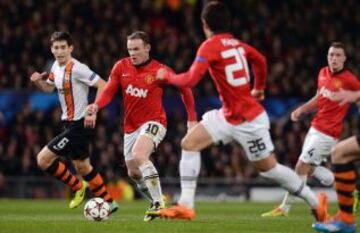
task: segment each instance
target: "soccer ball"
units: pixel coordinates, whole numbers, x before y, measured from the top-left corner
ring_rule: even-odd
[[[104,221],[108,219],[111,213],[111,208],[110,204],[102,199],[103,198],[95,197],[97,198],[93,198],[88,201],[87,202],[84,207],[84,215],[88,220],[97,221]]]

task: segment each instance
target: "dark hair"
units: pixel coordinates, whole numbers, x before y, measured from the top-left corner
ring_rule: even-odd
[[[347,52],[346,54],[346,48],[344,43],[340,42],[334,42],[329,46],[335,48],[339,48],[343,50],[346,57]]]
[[[201,18],[207,23],[211,31],[215,33],[228,32],[230,31],[231,27],[231,16],[230,11],[226,5],[225,4],[218,1],[212,1],[208,3],[207,3],[203,9],[201,14]]]
[[[55,31],[51,36],[50,40],[51,44],[51,45],[56,41],[66,41],[69,46],[73,45],[73,41],[71,35],[67,32],[59,31]]]
[[[150,44],[150,40],[149,36],[146,32],[142,31],[136,31],[131,34],[127,36],[127,40],[141,39],[144,43],[145,44]]]

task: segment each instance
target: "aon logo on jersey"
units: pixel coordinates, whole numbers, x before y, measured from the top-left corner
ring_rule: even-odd
[[[142,89],[134,87],[130,84],[129,84],[126,89],[125,93],[132,96],[142,98],[146,98],[147,96],[148,90],[144,89]]]
[[[320,90],[320,94],[326,98],[332,97],[334,93],[335,92],[333,92],[329,90],[324,87],[323,86]]]

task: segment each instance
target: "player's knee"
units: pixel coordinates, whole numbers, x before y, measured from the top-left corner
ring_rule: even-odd
[[[37,155],[37,164],[40,169],[45,170],[50,166],[53,161],[47,154],[42,151]]]
[[[271,171],[272,170],[278,166],[278,163],[275,157],[275,154],[271,153],[269,156],[264,159],[259,160],[254,162],[254,164],[257,169],[260,173],[265,172]]]
[[[343,157],[343,154],[341,148],[337,145],[331,149],[331,154],[332,162],[336,162],[334,163],[340,162],[342,157]]]
[[[298,173],[301,169],[302,171],[302,163],[301,165],[300,161],[299,159],[295,166],[295,171]]]
[[[196,150],[196,144],[192,141],[190,140],[186,137],[182,139],[181,142],[181,147],[183,150],[192,151]]]
[[[309,175],[311,169],[311,165],[302,161],[299,159],[295,167],[295,170],[298,175],[305,176]]]
[[[137,164],[140,166],[142,164],[147,160],[148,160],[144,154],[137,151],[132,151],[132,155],[135,162]]]
[[[92,169],[92,166],[88,163],[84,161],[77,161],[79,162],[74,162],[74,164],[78,173],[83,176],[84,176],[90,173]]]
[[[132,168],[128,169],[128,176],[133,179],[136,180],[140,179],[142,176],[139,170],[140,169],[135,169]]]

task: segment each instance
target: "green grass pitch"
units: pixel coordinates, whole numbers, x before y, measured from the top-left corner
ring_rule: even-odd
[[[261,213],[270,209],[276,205],[274,203],[236,202],[197,202],[197,218],[195,221],[165,220],[158,219],[149,223],[142,222],[147,203],[140,201],[128,203],[120,203],[120,208],[107,222],[92,222],[85,219],[82,207],[72,210],[68,208],[68,202],[56,200],[0,200],[0,233],[7,233],[100,233],[113,232],[120,233],[124,232],[144,233],[148,232],[161,233],[183,233],[187,232],[196,233],[236,233],[240,232],[249,233],[289,233],[294,232],[298,233],[315,232],[310,228],[313,220],[306,205],[301,203],[295,204],[289,218],[264,219],[260,217]],[[331,212],[335,211],[335,205],[331,205]]]

